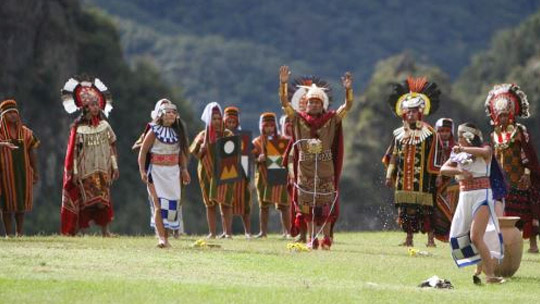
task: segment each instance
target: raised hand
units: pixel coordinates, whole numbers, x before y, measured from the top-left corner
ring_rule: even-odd
[[[291,72],[290,73],[289,67],[284,65],[280,67],[280,74],[279,72],[280,82],[283,83],[288,83]]]
[[[346,72],[342,78],[341,77],[343,87],[348,90],[349,89],[353,88],[352,87],[353,78],[351,73],[350,72]]]

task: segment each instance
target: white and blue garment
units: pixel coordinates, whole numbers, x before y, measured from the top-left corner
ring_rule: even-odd
[[[147,172],[147,174],[155,189],[160,206],[163,223],[166,229],[179,230],[183,232],[184,228],[183,226],[181,204],[180,205],[181,194],[180,165],[159,165],[150,163]],[[180,146],[177,134],[172,128],[162,126],[155,124],[150,124],[151,130],[156,135],[156,139],[150,150],[150,154],[165,155],[180,154]],[[154,206],[151,193],[148,190],[148,195],[151,212],[151,227],[155,227],[154,216]]]
[[[472,222],[475,214],[481,206],[488,206],[489,210],[489,221],[484,236],[484,240],[490,252],[491,257],[500,260],[504,258],[504,250],[502,234],[500,232],[498,220],[495,212],[493,196],[491,189],[480,189],[469,191],[460,191],[458,204],[453,218],[450,233],[450,242],[453,259],[458,267],[463,267],[476,264],[482,261],[477,249],[472,242],[470,238],[470,231]],[[482,157],[477,157],[473,160],[469,157],[470,161],[457,161],[459,167],[472,173],[474,177],[489,177],[490,173],[490,167]],[[458,180],[463,177],[457,176]]]

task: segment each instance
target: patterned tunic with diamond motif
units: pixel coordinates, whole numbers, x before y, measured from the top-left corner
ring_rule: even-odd
[[[522,218],[517,224],[523,231],[523,238],[529,238],[533,231],[532,222],[533,218],[538,217],[537,211],[539,202],[539,195],[537,187],[534,182],[536,174],[535,169],[531,167],[531,158],[535,158],[535,155],[530,155],[530,149],[525,148],[526,145],[531,145],[528,132],[523,125],[516,124],[516,128],[511,132],[493,132],[491,136],[493,141],[495,157],[505,172],[506,180],[509,185],[509,190],[508,194],[505,198],[505,215],[510,216],[518,216]],[[531,177],[532,185],[527,190],[520,186],[520,181],[527,167],[532,173]]]

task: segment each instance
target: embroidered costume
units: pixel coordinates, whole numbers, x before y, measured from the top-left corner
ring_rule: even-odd
[[[62,92],[62,96],[64,107],[68,113],[72,113],[82,108],[82,114],[73,124],[71,129],[65,159],[64,170],[62,204],[61,215],[61,234],[72,235],[77,233],[79,229],[89,227],[91,221],[102,227],[107,226],[112,220],[114,215],[110,195],[110,186],[112,182],[113,170],[117,170],[118,166],[114,146],[116,139],[116,135],[102,113],[96,116],[91,116],[86,107],[89,103],[96,102],[101,110],[107,115],[112,109],[112,98],[106,86],[97,78],[91,80],[87,79],[81,80],[72,78],[66,82]],[[74,174],[78,179],[74,180]]]
[[[393,140],[382,161],[387,167],[386,180],[393,179],[394,189],[394,199],[395,205],[398,210],[398,223],[407,234],[408,238],[405,245],[412,246],[412,233],[422,232],[430,234],[429,244],[434,245],[431,234],[433,230],[432,219],[436,189],[435,184],[439,169],[434,164],[436,150],[435,131],[430,125],[422,121],[422,117],[433,113],[438,107],[440,91],[435,83],[429,82],[424,78],[409,78],[404,83],[394,84],[393,93],[388,97],[388,102],[396,115],[403,118],[403,126],[393,131]],[[417,120],[409,121],[409,115],[410,111],[418,111]]]
[[[180,146],[178,136],[172,127],[167,127],[152,123],[149,128],[155,134],[156,138],[150,152],[150,162],[147,173],[150,181],[154,186],[159,203],[161,207],[161,212],[164,228],[175,230],[180,230],[180,204],[181,192],[179,156],[180,150]],[[155,228],[154,218],[152,215],[151,220],[151,226]],[[150,204],[153,209],[153,202],[150,200]]]
[[[165,199],[161,202],[162,210],[162,214],[168,214],[163,220],[164,228],[170,229],[179,234],[185,233],[182,208],[182,191],[184,187],[182,183],[175,183],[174,174],[170,176],[171,180],[167,182],[172,185],[170,189],[162,183],[155,187],[157,192],[160,187],[159,193],[163,193],[158,197],[177,197],[177,193],[180,193],[177,200],[173,199]],[[167,99],[159,99],[150,115],[152,122],[147,124],[144,131],[132,147],[133,150],[140,149],[143,143],[145,137],[148,131],[152,131],[156,136],[156,141],[162,142],[162,145],[158,143],[155,154],[163,154],[167,149],[162,150],[159,146],[166,147],[167,144],[178,145],[177,159],[180,163],[180,145],[178,135],[174,129],[170,127],[159,126],[154,123],[163,115],[164,111],[168,109],[165,105],[172,105],[171,109],[176,111],[176,107]],[[150,226],[155,228],[154,209],[151,193],[149,191],[148,198],[151,213],[150,220]],[[149,174],[150,165],[152,161],[153,146],[146,157],[145,171]],[[178,167],[178,173],[180,177],[180,167]],[[176,190],[176,184],[181,188]],[[153,167],[160,172],[160,168]],[[166,201],[172,202],[168,206]],[[150,174],[148,179],[153,180]],[[165,178],[167,174],[161,176]],[[179,120],[175,123],[181,123]],[[168,171],[175,171],[169,169]],[[161,158],[161,156],[156,157]]]
[[[517,225],[523,232],[523,238],[535,238],[538,233],[538,225],[533,225],[533,220],[538,220],[540,216],[540,167],[530,134],[525,126],[516,122],[516,118],[529,118],[529,105],[526,94],[515,84],[498,84],[489,93],[485,103],[486,111],[495,130],[491,133],[491,139],[494,150],[495,157],[502,167],[509,185],[509,191],[505,199],[505,215],[522,217]],[[528,184],[524,180],[529,180]]]
[[[317,85],[314,80],[310,85],[303,85],[296,88],[291,97],[288,92],[288,84],[284,80],[284,71],[288,73],[288,67],[282,67],[282,72],[280,86],[280,99],[284,112],[292,122],[293,135],[294,175],[295,184],[293,199],[298,209],[312,225],[333,227],[339,215],[339,182],[343,161],[343,146],[342,121],[352,106],[353,94],[351,86],[352,78],[348,72],[344,78],[344,85],[346,85],[346,97],[345,104],[341,106],[335,111],[328,109],[331,99],[328,86]],[[305,97],[306,101],[321,101],[322,111],[318,113],[307,113],[293,107],[295,96],[300,99]],[[323,242],[323,248],[330,248],[332,242],[330,231],[325,231],[325,238]],[[311,239],[312,245],[315,249],[318,244],[316,239]],[[312,230],[312,238],[316,236]],[[303,92],[297,93],[298,88]]]

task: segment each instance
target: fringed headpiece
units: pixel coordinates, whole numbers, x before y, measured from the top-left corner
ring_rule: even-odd
[[[301,100],[305,97],[307,102],[308,97],[307,95],[309,92],[312,97],[318,97],[323,103],[324,109],[327,110],[329,106],[332,102],[332,89],[328,82],[324,81],[317,77],[313,76],[304,76],[295,79],[292,84],[289,84],[288,92],[291,105],[296,111],[300,111],[300,104]]]
[[[499,116],[502,114],[508,114],[510,123],[514,123],[516,117],[527,118],[530,116],[529,109],[529,103],[526,94],[515,84],[505,83],[501,84],[495,85],[491,91],[489,92],[485,102],[485,106],[486,114],[490,117],[492,125],[497,125],[499,122]]]
[[[439,105],[441,93],[436,84],[432,82],[428,82],[425,77],[418,78],[408,77],[407,80],[401,83],[396,83],[392,84],[393,90],[387,101],[395,114],[400,117],[409,109],[414,108],[418,108],[420,112],[423,116],[427,116],[435,112]]]
[[[112,109],[112,96],[106,86],[97,78],[93,78],[85,76],[79,77],[76,76],[68,80],[61,91],[61,95],[64,108],[69,114],[73,113],[81,108],[89,102],[96,101],[101,109],[107,117]]]

